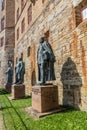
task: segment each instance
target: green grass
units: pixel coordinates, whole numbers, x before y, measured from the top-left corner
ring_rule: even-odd
[[[9,101],[8,96],[10,95],[6,94],[2,94],[4,93],[0,90],[1,91],[0,98],[0,104],[3,115],[4,123],[4,127],[5,125],[6,130],[87,130],[87,114],[86,112],[71,110],[69,110],[65,112],[57,114],[55,114],[42,118],[38,120],[33,120],[27,113],[23,111],[23,108],[30,106],[31,106],[31,98],[29,98],[18,100]]]

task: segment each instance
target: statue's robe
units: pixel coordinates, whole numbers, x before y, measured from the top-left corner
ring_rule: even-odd
[[[41,71],[40,73],[41,69],[40,71],[40,65],[43,64],[44,64],[44,68],[43,68],[45,72],[45,79],[46,77],[45,81],[50,81],[55,80],[54,66],[55,58],[54,54],[50,45],[48,42],[45,41],[41,44],[40,45],[38,49],[37,54],[38,69],[38,80],[41,81]]]

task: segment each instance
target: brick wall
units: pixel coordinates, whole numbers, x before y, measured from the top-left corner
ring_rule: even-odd
[[[6,0],[6,27],[14,27],[15,21],[15,0]]]
[[[20,57],[22,52],[23,53],[23,57],[25,64],[26,71],[25,75],[25,79],[26,93],[30,93],[32,85],[36,82],[38,82],[37,79],[38,75],[37,62],[37,50],[39,43],[39,38],[44,35],[45,32],[49,30],[49,42],[51,45],[53,49],[54,53],[56,57],[55,67],[56,81],[53,82],[58,86],[59,102],[61,103],[59,104],[70,105],[80,109],[86,110],[87,108],[86,106],[87,102],[87,80],[86,82],[87,76],[87,62],[86,64],[87,58],[87,38],[86,34],[87,26],[86,24],[87,20],[78,24],[77,26],[76,22],[77,18],[76,17],[76,10],[79,5],[80,2],[82,1],[82,4],[84,1],[72,0],[73,1],[67,0],[61,0],[63,1],[57,0],[51,0],[38,7],[38,0],[35,7],[35,5],[34,5],[33,9],[37,8],[34,13],[32,14],[38,18],[34,18],[28,30],[26,28],[26,31],[16,43],[15,50],[15,60],[16,62],[16,57]],[[30,45],[30,55],[31,56],[27,57],[27,50]],[[41,8],[38,16],[38,9]]]
[[[15,21],[15,0],[5,0],[5,7],[3,11],[1,11],[1,19],[4,15],[5,21],[5,26],[4,30],[0,32],[0,41],[3,36],[4,38],[4,43],[2,47],[0,47],[0,60],[1,64],[0,71],[0,78],[1,76],[0,81],[0,87],[3,87],[1,88],[5,87],[6,79],[7,75],[6,77],[5,71],[7,70],[8,66],[8,61],[11,60],[14,64],[14,53],[15,37],[15,31],[14,27]]]

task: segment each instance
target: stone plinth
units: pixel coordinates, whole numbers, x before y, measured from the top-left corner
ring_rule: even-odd
[[[26,97],[25,96],[25,85],[21,84],[16,84],[12,85],[12,99],[17,99]]]
[[[51,85],[48,85],[44,86],[33,86],[32,89],[32,109],[37,110],[35,111],[42,112],[40,113],[46,112],[57,109],[58,107],[58,90],[57,86]]]
[[[11,93],[11,89],[12,85],[10,84],[6,84],[5,87],[6,92]]]

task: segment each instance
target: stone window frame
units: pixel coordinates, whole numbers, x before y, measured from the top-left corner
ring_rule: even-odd
[[[4,15],[1,20],[1,31],[5,30],[4,29],[5,21]]]
[[[29,25],[32,20],[32,5],[31,3],[27,11],[28,23]]]
[[[87,9],[87,5],[83,7],[81,11],[82,22],[83,21],[86,19],[87,19],[87,15],[86,13],[86,18],[83,18],[83,16],[82,12],[86,9]]]
[[[81,22],[85,21],[82,19],[82,11],[86,6],[87,8],[87,0],[83,0],[83,1],[79,3],[80,4],[76,6],[75,9],[75,14],[76,24],[76,28]]]
[[[22,34],[25,30],[25,17],[24,17],[21,23],[21,32]]]

